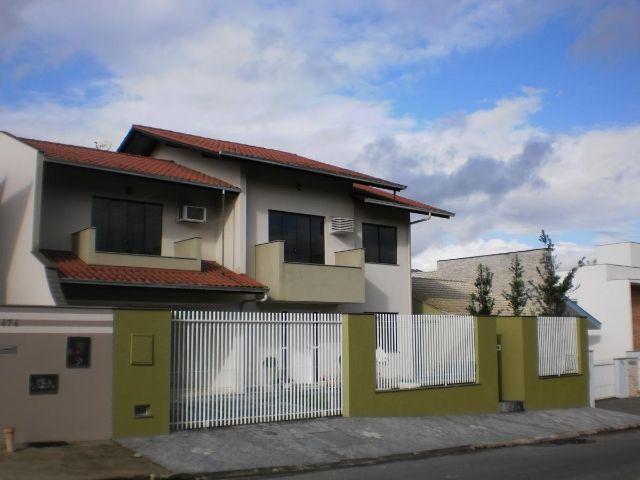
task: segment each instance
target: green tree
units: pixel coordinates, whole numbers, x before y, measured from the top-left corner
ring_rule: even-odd
[[[502,295],[508,303],[514,315],[519,317],[522,313],[527,303],[531,296],[526,286],[523,278],[524,268],[517,254],[516,254],[512,261],[509,269],[512,274],[511,280],[509,284],[509,291],[503,291]]]
[[[536,268],[539,278],[537,283],[529,282],[533,292],[532,297],[539,315],[544,316],[560,316],[564,314],[565,307],[564,300],[567,294],[574,289],[573,282],[577,269],[584,264],[584,258],[579,261],[577,266],[573,267],[562,279],[557,272],[559,266],[555,252],[555,246],[552,240],[543,229],[538,240],[546,246]]]
[[[479,264],[477,268],[477,277],[474,283],[475,287],[475,291],[470,296],[470,303],[467,309],[470,314],[475,316],[480,315],[492,315],[495,302],[491,295],[492,288],[493,274],[486,265]]]

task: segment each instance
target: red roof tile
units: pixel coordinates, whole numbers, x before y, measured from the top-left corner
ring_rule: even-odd
[[[111,171],[134,174],[143,176],[199,185],[237,190],[238,188],[224,181],[190,168],[177,164],[173,161],[123,153],[114,152],[98,149],[23,138],[18,138],[23,142],[39,150],[50,160],[92,167]]]
[[[353,184],[354,192],[386,201],[392,202],[405,207],[412,207],[416,213],[430,213],[437,216],[450,217],[455,215],[454,213],[414,200],[386,191],[366,185],[358,184]]]
[[[345,177],[352,180],[388,187],[394,189],[405,189],[405,186],[348,169],[318,161],[291,153],[267,148],[214,139],[157,128],[138,125],[133,125],[131,130],[121,145],[120,150],[126,148],[127,141],[131,134],[137,132],[149,135],[158,139],[175,143],[210,153],[241,157],[266,162],[273,163],[294,168],[303,169],[331,175]]]
[[[42,252],[56,267],[61,282],[70,281],[122,284],[136,286],[191,287],[195,289],[234,289],[254,291],[268,290],[265,286],[250,277],[229,270],[212,261],[202,261],[202,271],[197,271],[117,266],[88,265],[71,252],[46,250]]]

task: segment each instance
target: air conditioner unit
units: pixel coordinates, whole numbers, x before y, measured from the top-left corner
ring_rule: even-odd
[[[196,206],[190,205],[184,205],[178,208],[178,222],[202,223],[206,221],[206,215],[207,211],[205,207]]]
[[[351,218],[336,217],[332,217],[331,222],[331,233],[339,235],[339,234],[354,233],[354,220]]]

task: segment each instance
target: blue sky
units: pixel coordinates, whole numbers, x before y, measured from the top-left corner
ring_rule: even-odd
[[[242,1],[236,2],[121,0],[107,2],[6,0],[0,20],[0,128],[27,136],[90,145],[100,139],[117,145],[131,123],[141,123],[288,150],[405,182],[410,196],[457,212],[455,220],[421,223],[413,231],[414,265],[430,269],[435,259],[535,246],[540,227],[550,230],[567,263],[589,253],[593,243],[640,239],[640,188],[640,170],[640,1],[561,1],[356,1],[348,2]]]

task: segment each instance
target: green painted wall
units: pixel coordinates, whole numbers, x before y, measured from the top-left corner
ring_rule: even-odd
[[[113,434],[115,438],[155,435],[169,433],[169,401],[170,387],[169,382],[171,346],[171,311],[131,310],[117,310],[114,315],[114,347]],[[137,419],[134,414],[134,405],[150,405],[150,416]]]
[[[501,338],[501,353],[502,400],[509,401],[524,401],[525,395],[525,377],[524,375],[525,355],[523,355],[524,347],[524,340],[521,317],[496,317],[496,323],[497,333]]]
[[[502,391],[504,400],[523,401],[526,410],[534,410],[588,406],[588,348],[586,322],[584,318],[579,318],[579,342],[582,347],[580,356],[581,370],[583,374],[549,378],[539,378],[538,373],[537,340],[536,317],[497,317],[497,333],[502,337]]]
[[[494,413],[498,411],[498,395],[496,341],[496,323],[494,318],[478,318],[478,336],[477,334],[479,383],[475,385],[429,388],[388,392],[376,392],[375,353],[375,330],[374,317],[370,315],[343,315],[343,416],[410,416],[444,414],[479,413]]]

